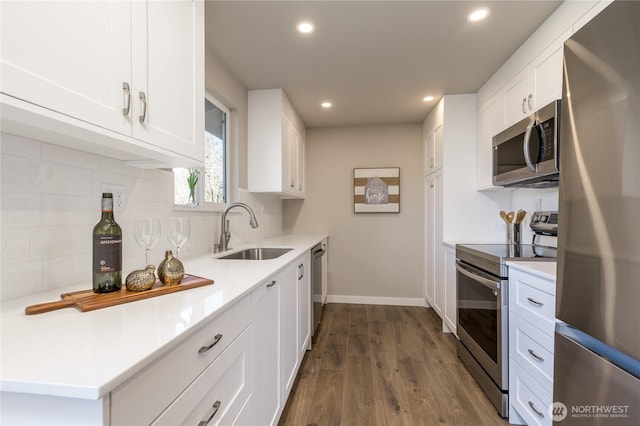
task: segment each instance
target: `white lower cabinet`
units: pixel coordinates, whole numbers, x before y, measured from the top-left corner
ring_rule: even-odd
[[[444,249],[442,245],[442,239],[443,215],[442,211],[443,195],[443,170],[441,169],[427,176],[426,181],[426,227],[425,231],[426,251],[426,256],[425,297],[427,302],[441,318],[443,316],[443,307],[445,299],[444,288]]]
[[[310,252],[307,251],[258,286],[249,294],[238,300],[184,338],[174,342],[168,351],[145,366],[135,375],[98,400],[7,392],[0,392],[1,405],[0,424],[93,425],[97,426],[112,425],[276,425],[282,412],[311,339],[311,287]]]
[[[296,377],[298,357],[298,335],[297,318],[298,310],[297,263],[295,263],[284,270],[284,276],[281,283],[280,294],[280,314],[279,325],[280,345],[281,393],[281,407],[283,408],[286,402],[286,399],[292,387]]]
[[[509,374],[510,404],[509,417],[510,423],[536,425],[552,425],[550,409],[552,404],[555,313],[555,281],[546,276],[538,275],[534,271],[528,272],[519,267],[510,266],[509,273]]]
[[[255,334],[255,369],[256,387],[255,391],[256,409],[255,423],[260,425],[277,424],[294,382],[305,351],[309,344],[311,320],[310,315],[311,305],[310,290],[310,255],[307,253],[291,263],[284,269],[266,281],[253,292],[253,319]]]
[[[455,247],[445,246],[444,249],[444,272],[445,276],[444,280],[445,290],[444,288],[445,297],[443,323],[443,332],[451,332],[457,335],[457,294],[456,271],[455,262],[456,258]]]
[[[244,422],[251,419],[251,411],[250,401],[251,393],[250,378],[252,374],[251,367],[251,325],[179,396],[152,424],[158,426],[192,425],[197,424],[217,425],[248,424]],[[243,419],[243,423],[236,423],[239,418]]]
[[[311,257],[309,252],[296,261],[298,269],[298,283],[297,287],[298,297],[298,316],[297,320],[298,326],[298,344],[299,362],[301,362],[307,350],[311,349],[311,311],[312,307],[311,300]]]
[[[132,424],[151,424],[175,402],[182,399],[183,392],[189,392],[193,405],[201,400],[193,397],[193,386],[202,391],[202,396],[206,395],[206,385],[200,384],[196,386],[203,374],[213,374],[212,372],[206,373],[222,356],[223,352],[233,344],[243,331],[249,326],[251,314],[251,301],[249,297],[245,297],[182,342],[178,343],[174,349],[151,364],[138,374],[111,392],[111,425]],[[245,358],[249,349],[244,340],[233,350],[240,350]],[[215,367],[213,371],[223,377],[227,372],[220,371],[220,367]],[[251,392],[247,386],[245,392]],[[246,362],[242,368],[246,369]]]
[[[283,280],[286,279],[282,273],[276,275],[262,284],[252,294],[253,316],[255,339],[255,358],[256,372],[255,376],[256,394],[256,422],[263,424],[275,424],[281,411],[280,368],[279,362],[280,350],[279,326],[280,322],[280,294]]]

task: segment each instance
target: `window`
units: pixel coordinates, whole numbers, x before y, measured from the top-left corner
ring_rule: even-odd
[[[174,199],[175,204],[194,207],[227,203],[227,151],[228,129],[227,122],[229,110],[214,98],[207,95],[205,103],[204,169],[174,168],[174,186],[175,190]]]

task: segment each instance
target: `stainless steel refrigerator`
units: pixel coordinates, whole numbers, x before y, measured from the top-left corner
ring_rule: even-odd
[[[640,425],[640,1],[615,1],[569,39],[564,45],[564,82],[561,112],[558,262],[556,315],[560,322],[556,325],[552,419],[559,425],[583,424]]]

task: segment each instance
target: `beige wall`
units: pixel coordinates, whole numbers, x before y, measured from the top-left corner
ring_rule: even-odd
[[[423,305],[423,229],[424,218],[423,203],[422,126],[418,124],[402,125],[308,129],[306,136],[306,163],[307,197],[305,201],[284,200],[283,205],[283,231],[290,233],[326,232],[330,237],[328,287],[329,300]],[[369,167],[397,167],[401,168],[401,210],[399,214],[353,214],[353,169]]]

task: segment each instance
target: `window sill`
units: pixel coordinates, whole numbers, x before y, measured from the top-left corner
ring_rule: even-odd
[[[226,204],[218,203],[207,203],[193,207],[186,205],[175,204],[173,207],[173,211],[184,212],[191,212],[195,213],[208,212],[222,212],[227,206]]]

